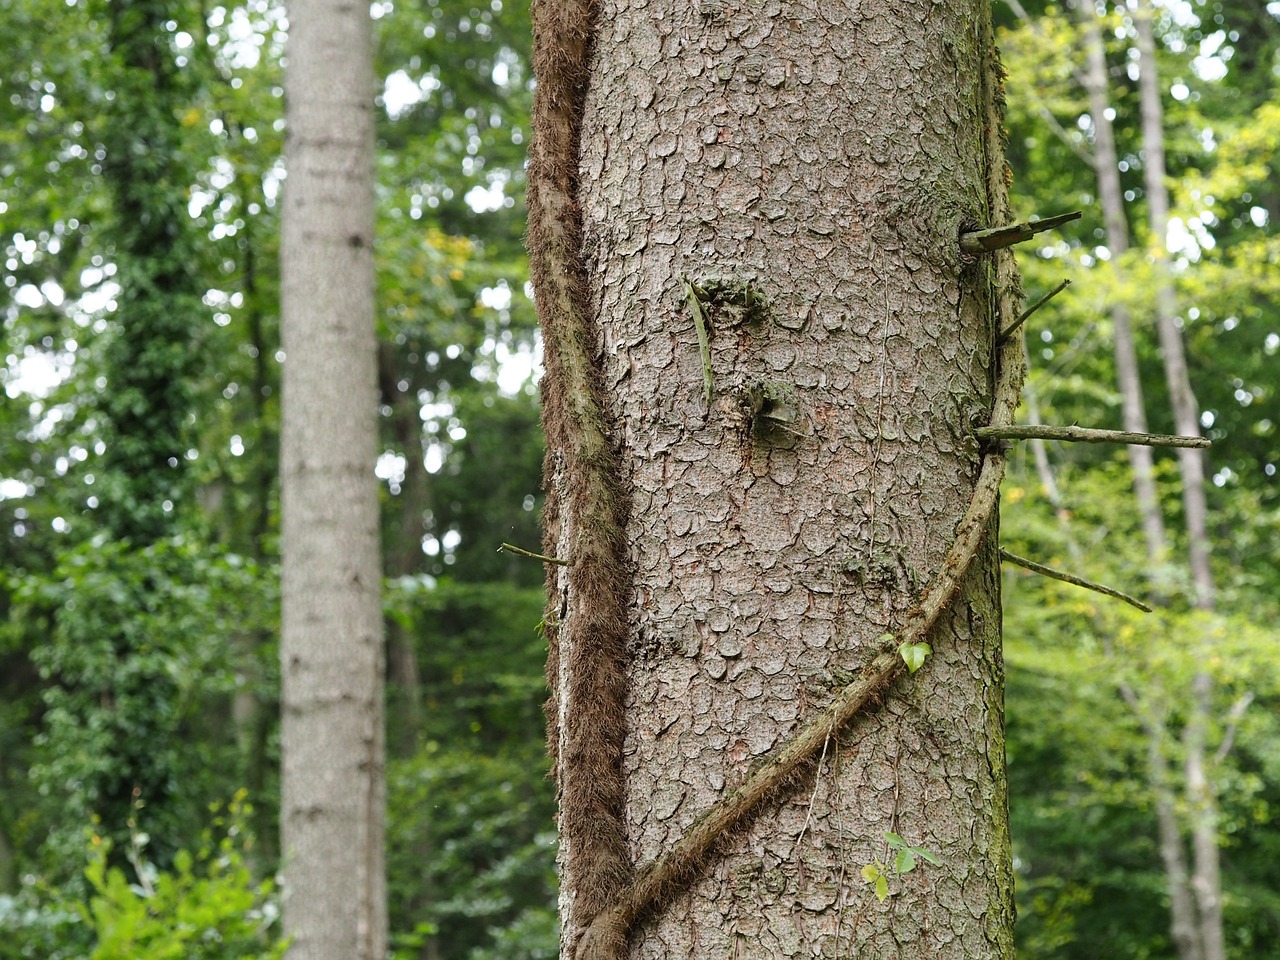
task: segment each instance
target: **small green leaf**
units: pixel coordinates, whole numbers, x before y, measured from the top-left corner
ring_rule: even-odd
[[[888,884],[885,876],[882,874],[875,880],[875,893],[878,900],[883,901],[888,895]]]
[[[916,867],[916,858],[911,849],[902,849],[897,851],[895,858],[895,870],[899,875],[911,872]]]
[[[881,864],[877,863],[872,863],[863,867],[861,871],[861,875],[864,881],[870,883],[874,882],[882,876]]]
[[[932,651],[930,645],[922,642],[913,644],[905,642],[899,646],[898,651],[907,666],[910,673],[914,674],[923,664],[926,658]]]
[[[907,844],[898,834],[891,832],[886,832],[885,835],[886,842],[892,847],[898,849],[907,849]]]
[[[940,859],[927,851],[919,848],[911,848],[912,852],[917,856],[923,859],[929,863],[936,866],[943,865]]]

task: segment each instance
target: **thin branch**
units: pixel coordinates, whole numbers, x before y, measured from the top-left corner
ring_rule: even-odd
[[[1061,142],[1071,150],[1092,169],[1096,167],[1096,160],[1091,151],[1081,145],[1077,139],[1068,133],[1051,111],[1038,96],[1038,90],[1032,89],[1032,96],[1038,100],[1037,109],[1041,117],[1052,130]],[[1032,19],[1018,0],[1004,0],[1016,16],[1038,40],[1045,41],[1046,37],[1036,21]],[[1078,84],[1084,85],[1082,73],[1072,68],[1072,75]]]
[[[1251,691],[1241,696],[1233,705],[1228,715],[1226,732],[1214,756],[1215,763],[1221,763],[1230,753],[1234,744],[1234,739],[1240,722],[1245,712],[1254,699],[1255,694]]]
[[[1040,27],[1039,22],[1032,18],[1018,0],[1005,0],[1006,4],[1018,18],[1039,41],[1049,42],[1046,34]],[[1051,118],[1054,126],[1064,144],[1071,148],[1092,167],[1095,162],[1085,149],[1074,143],[1068,137],[1065,130],[1061,127],[1048,109],[1042,106],[1040,110]],[[1084,73],[1072,66],[1070,71],[1073,79],[1078,86],[1087,88]]]
[[[963,252],[973,255],[987,253],[1031,239],[1037,234],[1052,229],[1081,217],[1081,210],[1038,220],[1011,224],[1004,226],[966,232],[960,234],[960,247]]]
[[[1121,600],[1147,613],[1152,612],[1152,608],[1145,603],[1129,595],[1110,587],[1048,567],[1017,555],[1001,547],[1000,552],[1001,559],[1010,562],[1044,576],[1087,589]]]
[[[1015,333],[1031,315],[1071,284],[1071,279],[1064,279],[1061,283],[1043,296],[1032,305],[1021,313],[1018,318],[999,334],[998,342],[1002,343]]]
[[[1164,447],[1197,448],[1208,448],[1211,444],[1209,440],[1201,437],[1165,435],[1087,428],[1076,426],[1059,426],[1024,424],[1003,426],[976,427],[975,433],[981,440],[1006,439],[1010,440],[1041,439],[1094,443],[1117,443]]]
[[[509,543],[502,542],[496,552],[507,552],[547,563],[569,566],[569,561],[532,552]]]

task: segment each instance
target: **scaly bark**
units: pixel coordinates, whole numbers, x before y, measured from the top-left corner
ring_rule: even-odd
[[[1007,423],[1016,402],[1020,355],[994,356],[995,333],[1016,318],[1017,281],[1007,252],[990,262],[960,255],[959,233],[1008,223],[988,11],[983,3],[825,4],[821,16],[783,3],[747,11],[712,1],[693,8],[663,1],[640,6],[535,5],[540,94],[530,175],[530,244],[547,349],[546,399],[552,520],[544,552],[571,562],[550,572],[552,727],[560,779],[564,950],[584,957],[713,957],[749,948],[762,957],[786,955],[797,942],[869,957],[919,949],[945,958],[1011,955],[1011,876],[1004,788],[994,504],[1003,457],[975,443],[974,422]],[[948,866],[910,890],[910,911],[882,910],[855,876],[880,850],[890,829],[937,849]],[[907,636],[936,617],[933,659],[901,692],[880,684],[884,634]],[[587,773],[608,817],[609,884],[600,884],[573,779]],[[747,799],[742,816],[721,816],[795,750],[808,756],[818,781]],[[854,689],[822,678],[865,669],[868,712],[836,729]],[[585,757],[571,751],[598,705],[625,704]],[[701,351],[683,279],[709,292],[710,340]],[[609,580],[583,567],[582,538],[603,536]],[[794,415],[771,428],[755,399],[774,389]],[[657,865],[694,835],[697,849],[669,872]],[[581,676],[576,661],[592,649],[607,655]],[[647,883],[657,888],[640,909],[627,906]],[[620,625],[620,644],[601,648],[600,636]],[[625,883],[632,864],[646,865],[635,886]],[[590,57],[592,22],[602,33]]]

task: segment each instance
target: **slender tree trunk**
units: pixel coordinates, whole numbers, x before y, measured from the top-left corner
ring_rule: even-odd
[[[1207,672],[1199,671],[1192,681],[1192,714],[1184,730],[1183,741],[1186,756],[1184,769],[1185,787],[1192,829],[1193,872],[1191,882],[1198,909],[1205,960],[1224,960],[1226,953],[1221,904],[1221,884],[1218,827],[1219,818],[1216,792],[1207,772],[1207,729],[1211,713],[1212,679]]]
[[[285,353],[282,447],[282,845],[285,874],[284,929],[295,940],[289,954],[296,960],[382,960],[385,954],[383,653],[377,489],[373,470],[376,454],[376,373],[373,284],[373,103],[372,46],[368,7],[331,0],[298,0],[289,7],[287,182],[282,232],[282,340]]]
[[[1164,159],[1163,109],[1154,49],[1153,21],[1154,13],[1150,0],[1140,0],[1134,20],[1138,38],[1139,60],[1139,86],[1142,123],[1143,164],[1152,252],[1157,268],[1156,310],[1157,328],[1173,410],[1175,431],[1188,436],[1200,436],[1199,412],[1189,378],[1166,245],[1169,206]],[[1204,478],[1204,456],[1202,450],[1187,448],[1178,451],[1190,562],[1196,606],[1209,611],[1214,606],[1214,585],[1210,565]]]
[[[1169,204],[1165,179],[1163,113],[1155,51],[1153,23],[1155,12],[1151,0],[1139,0],[1135,18],[1139,55],[1139,88],[1142,123],[1143,159],[1152,253],[1157,263],[1156,321],[1177,433],[1199,435],[1199,412],[1188,373],[1166,243]],[[1191,709],[1184,734],[1186,789],[1189,801],[1194,869],[1191,881],[1196,900],[1204,960],[1225,960],[1225,942],[1222,923],[1216,792],[1206,774],[1206,735],[1210,720],[1213,679],[1203,669],[1194,676]],[[1215,589],[1210,564],[1203,452],[1184,448],[1179,454],[1186,532],[1195,606],[1203,610],[1213,610]],[[1208,642],[1201,644],[1201,655],[1207,657],[1211,651]]]
[[[1177,811],[1177,798],[1166,752],[1166,730],[1167,716],[1151,717],[1149,707],[1140,701],[1131,689],[1126,686],[1122,691],[1128,704],[1141,721],[1147,741],[1147,777],[1154,794],[1160,856],[1169,887],[1171,902],[1171,936],[1180,960],[1207,960],[1198,910],[1189,878],[1180,820]]]
[[[1155,798],[1158,843],[1170,898],[1170,933],[1180,960],[1204,960],[1195,903],[1189,883],[1185,849],[1163,749],[1165,731],[1144,719],[1142,725],[1148,746],[1147,780]],[[1118,158],[1109,117],[1107,66],[1100,26],[1092,7],[1085,9],[1080,19],[1084,37],[1087,67],[1084,76],[1094,128],[1094,163],[1107,234],[1107,243],[1117,262],[1129,249],[1129,235],[1118,170]],[[1168,586],[1160,572],[1167,559],[1166,538],[1154,480],[1152,450],[1147,446],[1128,446],[1128,450],[1146,547],[1149,579],[1156,593],[1165,593]],[[1146,432],[1147,425],[1134,339],[1127,307],[1118,300],[1112,307],[1117,380],[1122,398],[1123,421],[1126,429]],[[1126,685],[1122,691],[1131,708],[1141,717],[1145,709],[1136,691]],[[1118,262],[1112,268],[1118,273],[1122,270]]]
[[[1104,47],[1097,17],[1090,6],[1080,19],[1084,37],[1086,60],[1085,79],[1094,131],[1093,160],[1104,217],[1107,242],[1117,274],[1122,271],[1118,261],[1129,250],[1129,235],[1119,175],[1118,160],[1111,122],[1108,116],[1108,81]],[[1122,399],[1122,416],[1125,430],[1145,433],[1148,429],[1136,351],[1129,314],[1124,304],[1117,300],[1111,307],[1117,380]],[[1127,449],[1134,476],[1134,486],[1141,517],[1151,575],[1156,578],[1166,559],[1166,537],[1154,477],[1151,447],[1130,444]],[[1160,591],[1162,585],[1157,582],[1152,584]]]
[[[992,317],[1008,324],[1012,288],[998,299],[991,264],[961,257],[960,231],[1007,221],[987,4],[830,2],[816,10],[798,5],[560,4],[534,5],[538,99],[530,171],[530,246],[547,353],[544,404],[549,447],[547,549],[568,563],[550,570],[551,733],[560,795],[562,915],[566,957],[925,956],[979,960],[1012,956],[1011,873],[1005,787],[995,523],[952,608],[945,605],[927,666],[847,728],[823,728],[810,764],[679,868],[666,858],[761,774],[826,703],[926,606],[961,519],[1000,455],[972,443],[972,423],[1009,414],[1007,369],[996,365]],[[898,876],[887,834],[929,851],[941,861]],[[888,872],[883,902],[863,868]],[[1015,282],[1002,254],[1001,280]]]
[[[180,70],[168,39],[190,12],[171,0],[121,0],[104,8],[106,58],[102,172],[112,200],[112,257],[120,287],[110,335],[99,345],[98,362],[107,382],[97,398],[105,450],[95,474],[103,534],[142,552],[178,532],[192,492],[186,454],[192,444],[192,383],[198,367],[192,336],[206,314],[193,264],[199,240],[185,209],[194,172],[185,167],[183,132],[178,116],[191,97],[190,77]],[[134,834],[150,832],[147,858],[164,870],[179,844],[171,829],[175,798],[182,794],[178,752],[172,748],[180,718],[181,692],[161,650],[168,650],[168,638],[150,636],[135,628],[108,631],[118,667],[104,686],[101,664],[79,677],[74,670],[62,673],[60,683],[80,693],[83,711],[74,720],[81,731],[113,729],[108,763],[96,757],[91,772],[67,785],[73,797],[84,792],[113,845],[111,858],[123,865]],[[120,624],[121,610],[104,610],[106,624]],[[121,595],[147,592],[122,580]]]

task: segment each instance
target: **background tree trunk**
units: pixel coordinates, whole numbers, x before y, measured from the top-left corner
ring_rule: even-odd
[[[1154,7],[1150,0],[1139,0],[1134,20],[1139,54],[1139,88],[1142,125],[1143,163],[1150,232],[1150,247],[1156,269],[1156,323],[1176,431],[1187,436],[1200,435],[1199,408],[1191,387],[1167,247],[1169,203],[1164,156],[1164,123],[1153,30]],[[1207,732],[1211,720],[1213,679],[1203,668],[1193,677],[1191,702],[1182,742],[1186,753],[1184,772],[1192,839],[1193,865],[1191,887],[1196,900],[1199,934],[1205,960],[1225,960],[1218,836],[1218,798],[1206,772]],[[1193,603],[1199,610],[1213,611],[1215,603],[1215,587],[1210,561],[1203,450],[1183,449],[1178,451]],[[1212,643],[1207,639],[1201,643],[1201,663],[1212,655]]]
[[[383,654],[377,490],[373,470],[376,454],[376,376],[373,283],[373,100],[372,49],[368,8],[326,0],[299,0],[289,8],[287,183],[282,233],[282,340],[285,352],[282,445],[282,846],[285,880],[284,928],[295,939],[289,955],[300,960],[382,960],[386,950],[386,897],[383,862],[384,805]]]
[[[1122,695],[1138,717],[1147,740],[1147,779],[1154,796],[1159,849],[1170,896],[1170,935],[1181,960],[1203,960],[1203,951],[1168,761],[1165,753],[1166,715],[1150,716],[1158,709],[1144,704],[1138,692],[1123,684]],[[1106,229],[1107,244],[1115,262],[1129,250],[1129,233],[1119,175],[1118,158],[1109,115],[1107,64],[1099,21],[1095,10],[1086,6],[1080,17],[1087,63],[1084,79],[1094,131],[1094,166]],[[1162,571],[1168,558],[1164,526],[1154,481],[1152,450],[1148,447],[1132,445],[1127,448],[1134,477],[1134,487],[1146,543],[1149,584],[1158,593],[1166,595],[1169,585]],[[1119,299],[1111,307],[1117,384],[1121,392],[1124,429],[1146,433],[1147,422],[1135,345],[1128,309]]]
[[[1154,47],[1152,20],[1155,14],[1150,0],[1140,0],[1134,20],[1139,50],[1139,85],[1142,126],[1143,167],[1150,233],[1150,249],[1156,265],[1156,323],[1172,408],[1175,432],[1189,436],[1200,436],[1199,411],[1189,378],[1166,244],[1169,219],[1169,205],[1164,156],[1163,110]],[[1204,479],[1204,455],[1202,450],[1185,448],[1178,452],[1195,606],[1211,611],[1214,601],[1214,586],[1210,566]]]
[[[1098,184],[1098,194],[1104,217],[1107,246],[1111,252],[1114,271],[1122,269],[1115,262],[1128,251],[1130,244],[1114,136],[1109,115],[1107,67],[1100,25],[1095,11],[1090,5],[1079,15],[1085,47],[1086,67],[1083,77],[1088,96],[1094,136],[1093,164]],[[1158,589],[1165,589],[1160,571],[1167,559],[1164,526],[1154,478],[1152,449],[1141,445],[1128,445],[1127,450],[1134,477],[1134,487],[1146,543],[1152,585]],[[1122,421],[1125,431],[1144,433],[1148,430],[1136,349],[1128,308],[1117,298],[1110,310],[1113,326],[1117,383],[1122,397]]]
[[[991,265],[960,256],[960,230],[1003,222],[1003,158],[990,130],[996,92],[986,4],[830,3],[815,11],[781,2],[747,10],[707,1],[697,6],[600,4],[590,75],[579,71],[591,25],[563,5],[534,7],[540,104],[530,171],[531,251],[547,345],[548,547],[570,565],[552,570],[551,724],[561,802],[562,918],[566,949],[626,887],[629,869],[651,863],[869,660],[883,635],[898,630],[941,565],[972,495],[982,457],[971,428],[992,415],[995,296]],[[689,887],[669,890],[630,937],[632,957],[793,956],[802,948],[825,956],[994,958],[1012,955],[1011,873],[1005,792],[998,584],[994,525],[957,601],[932,635],[934,657],[878,711],[829,736],[817,768],[699,864]],[[865,865],[890,863],[889,831],[939,857],[942,863],[890,878],[888,899],[879,902],[859,875]],[[695,312],[711,326],[707,355],[700,351]],[[572,108],[586,89],[580,151]],[[625,627],[615,642],[611,604]]]

